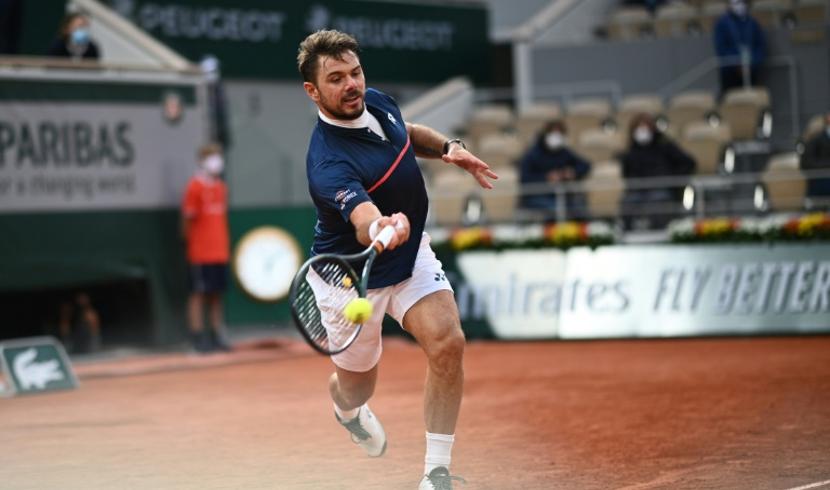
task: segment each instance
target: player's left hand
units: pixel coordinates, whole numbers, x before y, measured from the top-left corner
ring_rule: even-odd
[[[459,146],[452,146],[448,154],[441,156],[444,162],[453,164],[469,172],[478,182],[481,187],[487,189],[493,189],[493,184],[487,179],[498,179],[498,175],[492,171],[488,165],[467,150]]]

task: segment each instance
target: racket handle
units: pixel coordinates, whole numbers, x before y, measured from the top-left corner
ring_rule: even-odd
[[[378,252],[382,252],[388,246],[396,232],[395,227],[396,226],[388,225],[381,230],[378,234],[375,240],[374,245],[378,251]]]

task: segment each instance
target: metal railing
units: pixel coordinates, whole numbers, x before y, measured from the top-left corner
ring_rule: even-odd
[[[607,95],[613,106],[617,106],[622,98],[622,89],[619,82],[612,80],[591,80],[580,82],[534,85],[534,101],[557,99],[565,106],[573,100],[582,97],[590,95]],[[475,103],[489,103],[497,101],[513,101],[515,94],[513,88],[482,88],[475,91]]]
[[[483,202],[482,221],[488,222],[486,197],[498,197],[512,199],[516,206],[516,212],[510,221],[547,220],[566,221],[570,219],[594,219],[619,220],[667,216],[694,216],[698,218],[766,213],[772,210],[806,210],[812,207],[826,208],[830,202],[826,199],[811,200],[803,193],[780,196],[772,203],[770,199],[768,185],[806,183],[813,179],[830,179],[830,169],[825,170],[772,171],[723,175],[699,175],[619,179],[615,178],[555,183],[531,183],[518,186],[497,186],[491,190],[473,189],[463,196],[478,206]],[[628,213],[623,202],[628,191],[670,190],[674,189],[676,197],[662,201],[652,201],[642,206],[636,206],[636,214]],[[519,207],[518,203],[523,196],[535,196],[556,195],[555,207],[542,210],[527,210]],[[593,197],[619,199],[616,205],[616,212],[596,214],[592,212],[590,202]],[[430,199],[434,206],[443,200],[459,200],[459,190],[442,190],[434,188],[430,193]],[[574,215],[567,205],[569,196],[584,196],[587,209],[587,217],[581,212]],[[464,222],[463,209],[459,209],[458,223]]]

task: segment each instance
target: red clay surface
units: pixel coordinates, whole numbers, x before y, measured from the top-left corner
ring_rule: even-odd
[[[468,346],[465,363],[467,381],[451,470],[467,479],[466,489],[632,489],[675,488],[786,489],[830,479],[830,338],[824,337],[793,338],[511,343],[478,343]],[[331,368],[327,359],[291,348],[291,355],[261,356],[239,363],[211,361],[186,369],[116,376],[84,366],[80,390],[0,400],[0,489],[415,489],[423,462],[422,387],[425,363],[418,348],[398,341],[388,343],[382,360],[378,391],[371,405],[385,425],[390,438],[387,454],[381,459],[367,459],[334,420],[325,385]]]

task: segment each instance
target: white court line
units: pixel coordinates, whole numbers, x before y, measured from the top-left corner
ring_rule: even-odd
[[[797,487],[794,487],[786,490],[805,490],[819,487],[827,485],[830,485],[830,480],[824,480],[826,481],[817,482]]]

